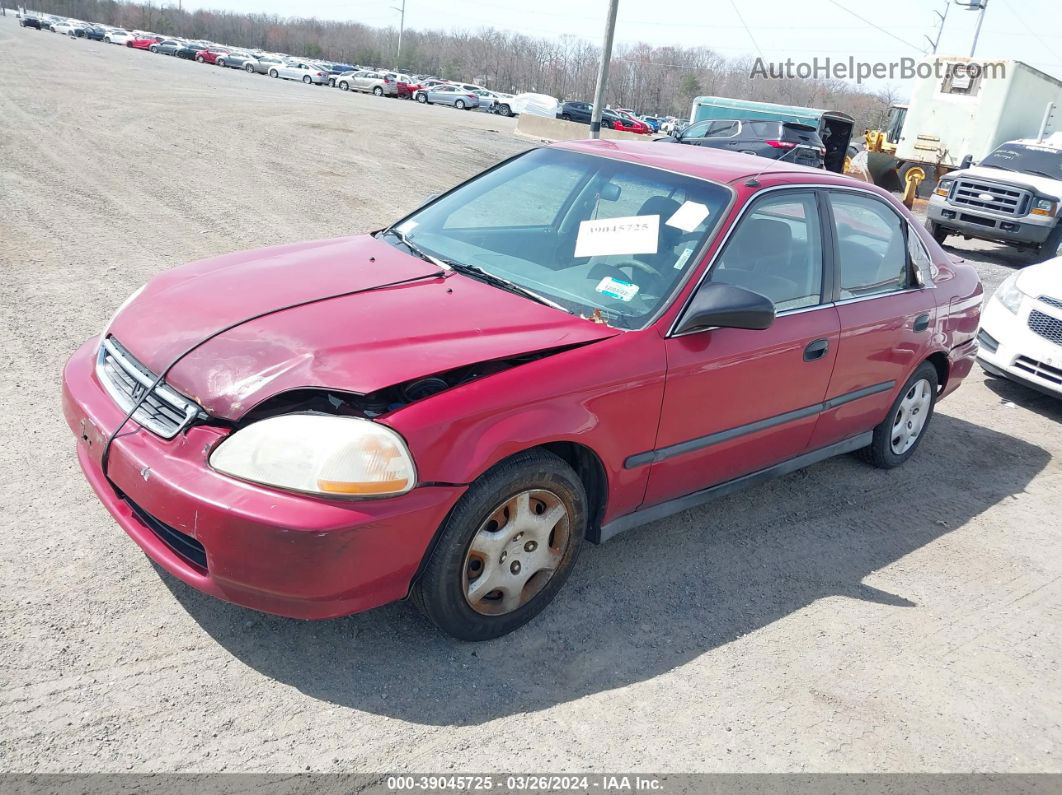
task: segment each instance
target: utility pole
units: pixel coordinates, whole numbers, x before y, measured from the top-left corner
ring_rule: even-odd
[[[404,20],[406,0],[401,0],[401,6],[391,6],[392,10],[400,11],[400,23],[395,67],[397,69],[401,69],[401,54],[402,40],[404,28]]]
[[[951,6],[950,2],[945,4],[944,12],[933,11],[938,16],[940,21],[938,26],[936,38],[931,40],[928,36],[924,36],[930,44],[932,54],[936,54],[940,43],[947,18]]]
[[[618,0],[609,0],[609,8],[602,48],[601,58],[595,91],[590,127],[590,138],[595,139],[600,138],[600,129],[605,99],[610,62],[613,44],[615,26],[618,10]]]
[[[970,58],[974,57],[976,50],[984,18],[988,3],[988,0],[970,0],[964,3],[959,0],[955,0],[956,4],[968,10],[975,11],[979,11],[979,15],[970,54]]]

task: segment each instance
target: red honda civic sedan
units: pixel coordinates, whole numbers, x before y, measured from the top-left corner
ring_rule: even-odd
[[[286,616],[320,619],[353,613],[410,596],[439,628],[460,638],[479,641],[511,631],[541,611],[568,578],[582,546],[841,453],[859,451],[873,466],[895,468],[917,451],[938,400],[957,388],[974,361],[982,288],[973,268],[949,257],[891,194],[828,172],[709,149],[597,140],[541,147],[504,161],[375,233],[229,254],[162,273],[127,299],[104,330],[74,354],[64,371],[64,408],[85,476],[115,519],[155,562],[189,585],[236,604]]]

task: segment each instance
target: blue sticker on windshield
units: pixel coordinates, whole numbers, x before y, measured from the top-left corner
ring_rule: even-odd
[[[596,286],[596,291],[612,298],[618,299],[627,302],[633,299],[640,289],[638,285],[611,277],[605,277]]]

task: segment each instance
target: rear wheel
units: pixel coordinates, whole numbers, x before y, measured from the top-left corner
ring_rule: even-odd
[[[874,429],[872,443],[861,451],[865,460],[877,467],[887,469],[901,465],[914,453],[922,439],[934,411],[938,387],[938,376],[936,368],[929,362],[923,362],[906,383],[895,400],[885,420]]]
[[[154,45],[153,45],[149,48],[152,53],[158,53],[158,47]]]
[[[307,84],[311,84],[313,82],[311,76],[307,75],[303,77],[303,82]]]
[[[503,116],[506,117],[512,116],[512,111],[509,105],[503,104],[498,107],[498,113]]]
[[[575,472],[559,457],[544,451],[530,451],[501,463],[476,480],[458,503],[441,530],[441,536],[412,592],[414,601],[435,625],[456,638],[473,641],[490,639],[509,633],[537,615],[553,598],[570,573],[580,550],[587,520],[587,501],[584,487]]]
[[[377,86],[373,88],[373,94],[378,97],[383,95],[383,88],[379,86]]]
[[[455,101],[454,105],[456,109],[463,109],[465,108],[465,104],[463,100],[459,99]]]
[[[269,76],[273,78],[277,78],[280,76],[279,75],[276,69],[270,69],[269,72]]]
[[[349,89],[349,83],[346,81],[341,81],[339,84],[339,88],[343,91],[348,91]]]
[[[563,113],[560,118],[565,121],[570,121],[572,120],[570,114],[564,113]]]

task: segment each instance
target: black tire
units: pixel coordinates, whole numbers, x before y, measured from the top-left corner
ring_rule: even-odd
[[[311,84],[313,82],[311,76],[307,75],[303,77],[303,82],[307,84]]]
[[[197,55],[196,57],[195,55],[195,60],[199,63],[204,63],[205,61],[204,57],[202,56]]]
[[[504,117],[509,117],[513,115],[511,108],[508,104],[503,104],[498,107],[497,112]]]
[[[416,100],[422,104],[427,104],[428,101],[426,93],[418,93],[416,96]]]
[[[376,96],[378,97],[383,95],[383,90],[381,86],[376,86],[375,88],[374,86],[372,93]]]
[[[276,69],[270,69],[269,72],[269,76],[273,78],[279,78],[279,75]]]
[[[860,451],[864,460],[876,467],[886,469],[898,467],[914,454],[925,435],[930,423],[936,404],[939,383],[937,371],[933,364],[927,361],[922,363],[915,371],[902,388],[884,420],[874,429],[872,444]],[[913,395],[917,396],[916,390],[921,387],[923,381],[928,385],[928,405],[913,415],[902,417],[900,412],[902,404]],[[921,421],[917,434],[911,443],[903,449],[897,450],[894,441],[905,423]]]
[[[545,608],[563,585],[575,563],[582,545],[588,514],[585,489],[577,474],[559,457],[544,451],[528,451],[502,462],[477,479],[459,501],[441,529],[439,538],[412,590],[413,601],[439,629],[460,640],[481,641],[502,636],[525,624]],[[527,491],[546,493],[567,511],[549,534],[550,546],[567,518],[566,539],[559,563],[549,576],[535,586],[535,579],[548,570],[541,570],[527,579],[523,589],[538,587],[525,602],[511,610],[490,615],[473,608],[465,594],[466,576],[479,559],[469,554],[473,541],[510,500]],[[518,576],[521,557],[534,556],[534,548],[529,540],[521,546],[521,534],[505,541],[497,572],[507,578],[500,564],[512,549],[507,568]],[[491,598],[492,591],[478,601],[499,609],[501,602]],[[543,513],[545,504],[531,501],[532,513]]]
[[[149,48],[152,53],[158,54],[158,47],[154,45],[153,45]]]
[[[1062,256],[1062,222],[1060,222],[1051,232],[1045,242],[1041,247],[1036,262],[1042,262],[1057,257]]]
[[[562,114],[560,118],[565,121],[570,121],[572,120],[570,114],[565,113],[563,114]]]
[[[943,245],[950,234],[952,234],[951,231],[931,220],[927,220],[925,226],[937,243]]]
[[[601,127],[607,129],[613,129],[613,123],[609,120],[602,119],[601,123]]]
[[[348,91],[349,89],[349,85],[347,81],[342,81],[338,84],[341,91]]]
[[[457,109],[461,110],[465,109],[465,104],[463,100],[459,99],[455,101],[454,106]]]
[[[243,68],[244,68],[245,71],[249,73],[254,74],[256,70],[253,64],[245,64]]]

